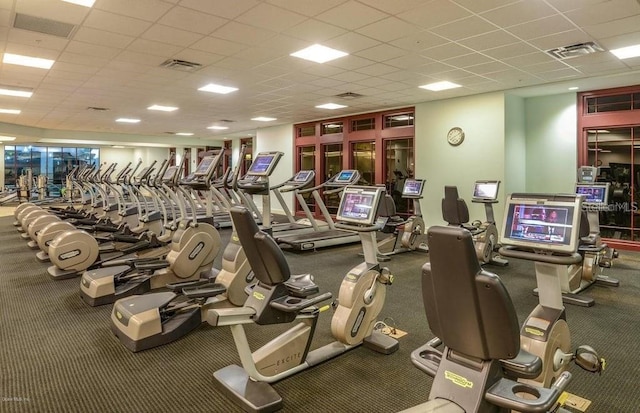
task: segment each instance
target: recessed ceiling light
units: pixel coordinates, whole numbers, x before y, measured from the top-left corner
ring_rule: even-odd
[[[207,129],[214,130],[224,130],[229,129],[229,128],[225,126],[220,126],[215,125],[207,127]]]
[[[266,122],[273,121],[277,120],[277,118],[269,117],[254,117],[256,118],[251,118],[252,121],[257,121]]]
[[[198,89],[200,91],[210,92],[214,93],[223,94],[227,94],[238,90],[238,88],[226,86],[210,83]]]
[[[13,109],[6,109],[0,108],[0,113],[5,114],[20,114],[21,112],[21,110]]]
[[[461,87],[462,86],[448,81],[440,81],[442,82],[437,82],[425,85],[419,86],[421,88],[433,91],[439,91]]]
[[[8,53],[4,53],[3,59],[3,63],[10,64],[20,65],[25,66],[46,69],[50,69],[54,62],[54,60],[32,57],[13,54]]]
[[[178,107],[167,106],[157,105],[153,105],[146,108],[149,110],[154,110],[159,111],[170,112],[174,111],[178,109]]]
[[[125,123],[139,123],[140,121],[140,119],[128,118],[120,118],[116,119],[116,122]]]
[[[569,87],[568,90],[577,90],[580,88],[578,87]]]
[[[179,132],[175,133],[176,135],[181,136],[193,136],[194,134],[195,133],[183,132]]]
[[[79,5],[86,7],[92,7],[95,2],[95,0],[61,0],[63,1]]]
[[[331,110],[343,108],[347,107],[346,105],[342,105],[333,103],[326,103],[328,104],[324,104],[316,106],[315,105],[316,108],[325,109],[331,109]]]
[[[32,90],[22,89],[11,88],[3,86],[0,86],[0,95],[10,96],[17,97],[23,97],[30,98],[33,94]]]
[[[13,141],[17,138],[16,137],[8,136],[0,136],[0,141]]]
[[[111,147],[115,149],[124,149],[125,147],[126,146],[116,145],[112,145]]]
[[[317,44],[315,44],[306,48],[290,54],[290,56],[296,57],[312,61],[318,63],[324,63],[348,55],[348,53]]]
[[[624,59],[636,57],[640,56],[640,44],[634,45],[616,49],[610,50],[610,52],[620,59]]]

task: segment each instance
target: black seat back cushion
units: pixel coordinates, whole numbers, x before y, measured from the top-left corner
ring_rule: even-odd
[[[423,300],[429,325],[433,333],[443,341],[444,345],[457,352],[484,360],[513,358],[518,354],[520,345],[519,325],[516,312],[508,292],[497,275],[483,270],[479,265],[470,232],[464,228],[454,227],[434,226],[428,230],[428,239],[430,250],[430,262],[423,266],[422,277]]]
[[[445,221],[451,225],[463,225],[469,221],[469,213],[468,208],[463,198],[459,198],[458,191],[456,186],[445,186],[444,190],[445,194],[442,200],[442,213],[444,221]]]
[[[283,253],[272,238],[267,234],[260,230],[250,211],[244,207],[239,206],[235,206],[230,209],[230,212],[240,244],[241,244],[250,266],[253,271],[256,278],[262,283],[269,285],[273,285],[284,282],[289,279],[290,275],[289,268]]]

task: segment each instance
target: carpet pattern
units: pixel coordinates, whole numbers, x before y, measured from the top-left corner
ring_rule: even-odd
[[[53,281],[46,273],[47,265],[37,261],[11,224],[13,217],[0,218],[0,399],[0,412],[233,412],[241,411],[214,388],[212,374],[219,368],[240,362],[228,327],[215,328],[205,325],[176,343],[134,354],[124,348],[109,330],[110,305],[92,308],[84,304],[79,295],[79,279]],[[411,365],[410,352],[431,338],[421,301],[420,284],[421,267],[428,258],[427,254],[414,252],[395,256],[387,264],[397,280],[387,291],[387,300],[381,316],[391,318],[397,327],[410,333],[400,340],[400,351],[385,357],[362,347],[277,383],[273,386],[284,398],[284,412],[395,412],[426,401],[432,380]],[[640,353],[638,349],[640,301],[640,254],[622,253],[614,268],[606,273],[621,280],[621,288],[593,286],[587,293],[597,301],[593,308],[569,306],[567,316],[574,344],[591,344],[607,358],[607,370],[600,376],[590,374],[572,365],[574,379],[567,390],[593,402],[588,412],[640,412],[640,394],[637,381],[640,376]],[[304,253],[286,252],[293,273],[311,272],[322,290],[337,294],[343,275],[360,261],[359,244]],[[512,297],[522,321],[538,301],[530,292],[535,286],[534,268],[531,262],[512,260],[508,268],[486,267],[502,277]],[[277,335],[285,326],[261,326],[247,325],[248,340],[256,347]],[[321,314],[312,348],[317,348],[332,341],[330,330],[330,312]],[[224,243],[229,239],[230,231],[224,228],[221,232]],[[220,266],[220,255],[215,264]]]

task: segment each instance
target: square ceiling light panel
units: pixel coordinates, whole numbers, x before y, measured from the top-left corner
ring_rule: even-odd
[[[55,61],[53,60],[34,57],[20,55],[7,53],[4,53],[3,59],[3,63],[19,65],[37,68],[47,69],[51,68]]]
[[[421,88],[426,89],[432,91],[439,91],[462,87],[460,86],[462,85],[457,84],[447,81],[440,81],[442,82],[437,82],[425,85],[419,86]]]
[[[296,57],[311,61],[318,63],[323,63],[337,59],[348,55],[348,53],[317,44],[315,44],[306,48],[290,54],[290,56]]]

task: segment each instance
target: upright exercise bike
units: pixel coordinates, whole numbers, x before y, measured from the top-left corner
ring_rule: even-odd
[[[376,224],[376,212],[384,187],[354,187],[345,188],[338,212],[339,225],[360,232],[365,254],[365,261],[348,272],[341,285],[336,309],[331,324],[331,330],[336,341],[313,351],[309,351],[319,314],[329,309],[328,305],[318,308],[314,306],[331,298],[331,293],[316,295],[318,288],[312,281],[311,275],[292,276],[283,253],[270,235],[259,230],[249,211],[243,208],[233,207],[231,213],[241,243],[258,281],[242,308],[209,310],[206,321],[215,326],[230,325],[242,366],[228,366],[214,373],[216,384],[225,394],[248,411],[274,411],[281,408],[282,399],[270,384],[339,355],[362,344],[380,353],[389,354],[398,349],[398,341],[374,330],[375,321],[383,306],[387,286],[393,278],[388,269],[379,266],[375,252],[375,233],[382,224]],[[242,324],[254,324],[262,325],[288,323],[298,320],[298,323],[254,352],[250,347]]]

